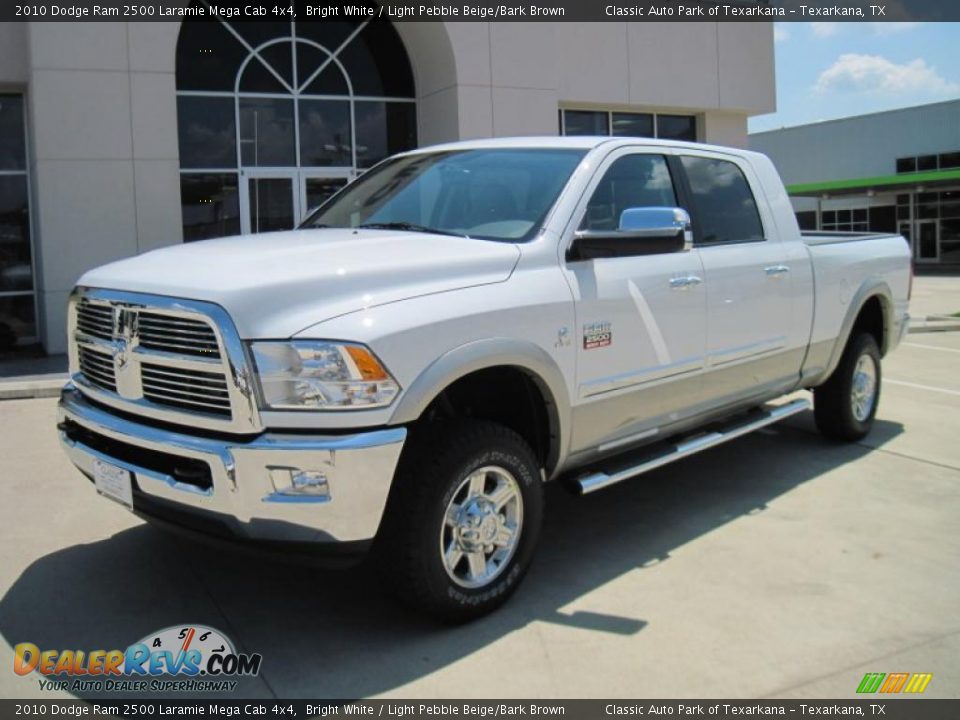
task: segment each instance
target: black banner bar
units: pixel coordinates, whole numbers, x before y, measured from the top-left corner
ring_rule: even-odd
[[[0,4],[0,21],[73,21],[77,22],[130,21],[176,21],[189,18],[210,19],[228,19],[232,21],[381,19],[395,21],[527,21],[536,20],[586,22],[621,21],[652,22],[702,21],[725,22],[797,22],[820,21],[849,22],[960,21],[960,4],[954,0],[755,0],[700,1],[654,0],[648,3],[637,0],[393,0],[345,2],[341,0],[201,0],[193,3],[188,0],[39,0],[20,2],[6,0]]]
[[[64,700],[0,700],[0,718],[157,717],[273,718],[383,718],[388,720],[423,719],[433,720],[507,718],[542,718],[561,717],[567,720],[634,720],[638,718],[715,718],[719,720],[765,717],[784,717],[807,719],[861,717],[885,720],[953,720],[960,716],[960,700],[891,699],[877,696],[860,700],[682,700],[378,700],[374,701],[314,700],[150,700],[146,699]]]

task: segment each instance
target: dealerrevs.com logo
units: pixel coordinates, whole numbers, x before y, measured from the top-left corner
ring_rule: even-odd
[[[23,676],[35,672],[45,677],[39,681],[41,690],[63,690],[75,692],[130,692],[153,691],[174,692],[233,691],[237,685],[237,677],[258,675],[262,661],[261,654],[237,653],[232,642],[219,630],[199,625],[171,626],[147,636],[124,649],[102,650],[42,649],[29,641],[14,646],[14,673]]]

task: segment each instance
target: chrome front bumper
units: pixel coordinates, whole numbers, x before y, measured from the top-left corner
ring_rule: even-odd
[[[303,543],[353,543],[371,540],[376,534],[406,434],[405,427],[342,435],[263,434],[239,439],[215,439],[152,426],[118,416],[88,402],[76,388],[69,384],[61,394],[58,427],[62,446],[73,463],[88,477],[92,477],[95,458],[132,472],[135,512],[204,533],[204,528],[217,528],[237,540]],[[327,477],[328,493],[322,496],[296,496],[278,493],[271,473],[293,468],[321,472]],[[165,469],[180,457],[195,467],[209,466],[208,487],[184,481]]]

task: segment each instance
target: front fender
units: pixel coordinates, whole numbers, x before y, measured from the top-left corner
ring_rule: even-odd
[[[405,391],[389,421],[390,425],[406,424],[417,420],[437,396],[455,381],[473,372],[494,367],[510,366],[524,369],[538,385],[550,402],[548,413],[554,426],[555,441],[551,445],[548,461],[548,468],[557,468],[568,453],[569,439],[570,400],[563,374],[553,358],[536,344],[512,338],[491,338],[473,341],[446,352],[427,367]]]

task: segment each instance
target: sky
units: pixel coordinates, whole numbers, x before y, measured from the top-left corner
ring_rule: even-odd
[[[960,98],[960,23],[776,23],[774,28],[776,64],[777,108],[775,113],[753,117],[749,122],[750,132],[756,132],[891,109]]]

